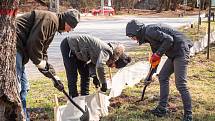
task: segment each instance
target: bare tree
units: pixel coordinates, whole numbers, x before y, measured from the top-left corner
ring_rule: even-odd
[[[177,7],[178,3],[177,5],[177,0],[171,0],[171,5],[170,9],[173,11],[175,11]]]
[[[165,0],[159,0],[159,4],[160,3],[156,12],[158,13],[162,12],[163,7],[165,2]]]
[[[168,11],[170,8],[170,0],[165,0],[165,4],[164,2],[165,6],[165,11]]]
[[[18,90],[18,84],[17,80],[15,67],[16,43],[15,21],[15,16],[18,6],[19,0],[1,0],[0,5],[0,119],[3,121],[21,121],[25,120],[22,109],[21,102]]]

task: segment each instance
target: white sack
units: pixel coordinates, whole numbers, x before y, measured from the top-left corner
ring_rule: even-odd
[[[111,97],[115,97],[120,95],[122,91],[125,87],[126,83],[128,86],[132,86],[136,84],[137,83],[146,76],[149,70],[150,66],[148,62],[144,61],[145,62],[142,61],[138,62],[133,65],[131,65],[120,70],[113,76],[112,81],[112,85],[111,89],[110,94],[109,96]]]
[[[63,109],[62,115],[61,117],[62,121],[80,121],[80,117],[84,114],[82,112],[69,101],[67,101],[67,105],[64,110]],[[85,110],[85,98],[84,96],[81,96],[73,98],[73,101],[77,103],[81,108]]]
[[[110,97],[101,93],[97,93],[95,94],[94,94],[86,96],[81,96],[73,98],[73,99],[81,108],[85,110],[85,105],[87,105],[89,112],[90,117],[90,121],[99,121],[100,117],[108,115],[108,107],[110,103],[109,101]],[[58,107],[56,113],[55,111],[56,119],[54,120],[59,121],[80,121],[80,118],[83,114],[80,110],[76,108],[73,104],[68,101],[66,105]]]

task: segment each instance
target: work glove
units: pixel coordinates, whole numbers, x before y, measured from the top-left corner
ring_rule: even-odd
[[[106,92],[107,90],[107,83],[102,83],[102,87],[99,89],[103,92]]]
[[[94,75],[93,80],[93,84],[94,84],[96,88],[100,87],[100,83],[96,75],[95,77]]]
[[[38,68],[39,71],[45,76],[49,78],[53,77],[52,76],[52,75],[55,76],[56,74],[54,69],[52,65],[47,62],[46,63],[45,68]]]
[[[64,90],[64,86],[61,82],[59,77],[55,76],[53,77],[56,79],[52,79],[55,89],[56,87],[59,91],[63,91]]]
[[[155,68],[160,62],[161,58],[162,57],[157,54],[157,53],[153,53],[153,54],[150,59],[150,61],[152,68]]]

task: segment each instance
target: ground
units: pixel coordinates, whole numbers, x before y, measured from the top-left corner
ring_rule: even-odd
[[[111,99],[110,110],[110,115],[101,119],[101,121],[110,121],[110,120],[114,121],[118,120],[122,121],[126,120],[127,121],[150,121],[148,120],[158,121],[162,120],[165,121],[180,120],[182,117],[183,109],[181,99],[179,94],[175,87],[174,77],[170,79],[170,91],[169,102],[168,107],[170,111],[169,115],[163,118],[158,118],[150,114],[148,110],[155,108],[158,102],[159,98],[159,85],[158,81],[153,82],[149,87],[148,85],[146,92],[144,100],[139,102],[141,95],[143,87],[143,83],[139,83],[134,87],[125,89],[122,94],[118,97]],[[215,101],[213,96],[215,93],[214,89],[215,84],[214,80],[215,76],[215,44],[212,44],[210,51],[210,59],[206,59],[206,50],[199,53],[190,59],[190,63],[188,69],[188,86],[190,90],[192,97],[193,109],[194,121],[214,121],[215,119],[214,105]]]

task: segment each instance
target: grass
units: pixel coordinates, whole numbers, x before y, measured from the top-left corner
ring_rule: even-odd
[[[208,29],[208,22],[206,21],[202,21],[201,25],[199,27],[199,31],[198,28],[198,24],[196,23],[193,24],[193,28],[186,26],[184,26],[178,29],[183,33],[186,34],[191,40],[196,41],[202,38],[207,34],[208,31],[207,27]],[[215,30],[214,26],[215,28],[215,22],[213,21],[211,21],[211,31],[214,31]]]
[[[175,109],[168,116],[161,118],[156,117],[150,114],[148,110],[153,108],[157,105],[159,98],[159,85],[158,81],[153,82],[147,89],[145,96],[145,100],[140,102],[136,102],[141,98],[141,94],[144,84],[140,83],[133,87],[126,88],[119,97],[113,98],[110,100],[109,115],[101,119],[101,121],[173,121],[177,121],[181,120],[183,109],[181,99],[179,94],[175,87],[174,78],[171,78],[170,82],[170,86],[169,107]],[[210,58],[212,59],[206,60],[206,50],[203,51],[191,58],[190,63],[188,69],[188,86],[190,90],[192,97],[193,111],[194,117],[194,121],[215,121],[215,96],[214,98],[215,92],[215,45],[213,44],[210,50]],[[31,89],[29,92],[27,99],[27,106],[30,107],[31,116],[31,120],[36,121],[53,121],[54,115],[53,108],[55,105],[54,96],[56,93],[58,98],[60,106],[66,104],[66,97],[56,89],[55,89],[50,79],[43,78],[36,80],[30,80]],[[128,51],[129,55],[133,58],[132,63],[136,62],[140,60],[148,60],[149,45],[144,45],[133,48]],[[58,74],[64,84],[67,92],[68,91],[67,86],[66,77],[64,72]],[[90,94],[91,93],[95,92],[95,89],[91,82]],[[195,34],[195,29],[193,33],[189,29],[190,35]],[[113,70],[114,73],[118,70]]]
[[[148,87],[145,95],[146,97],[143,102],[135,102],[141,98],[141,92],[143,88],[143,85],[139,84],[132,88],[128,88],[124,90],[121,96],[115,99],[112,99],[112,103],[118,104],[117,106],[115,105],[110,108],[110,113],[107,117],[103,117],[101,121],[170,121],[174,120],[175,121],[180,120],[182,116],[183,110],[181,99],[179,94],[175,86],[173,77],[170,82],[170,92],[169,103],[170,107],[172,106],[178,110],[175,112],[171,112],[169,116],[162,118],[158,118],[148,113],[148,110],[153,108],[157,105],[158,101],[159,91],[159,86],[158,81],[154,82]],[[194,57],[192,57],[188,68],[188,86],[190,90],[192,97],[194,121],[215,121],[215,110],[214,112],[215,104],[215,96],[214,98],[215,90],[215,80],[214,82],[215,76],[215,45],[213,44],[211,48],[211,56],[210,54],[211,59],[209,60],[206,59],[206,52],[204,51],[199,53]]]

